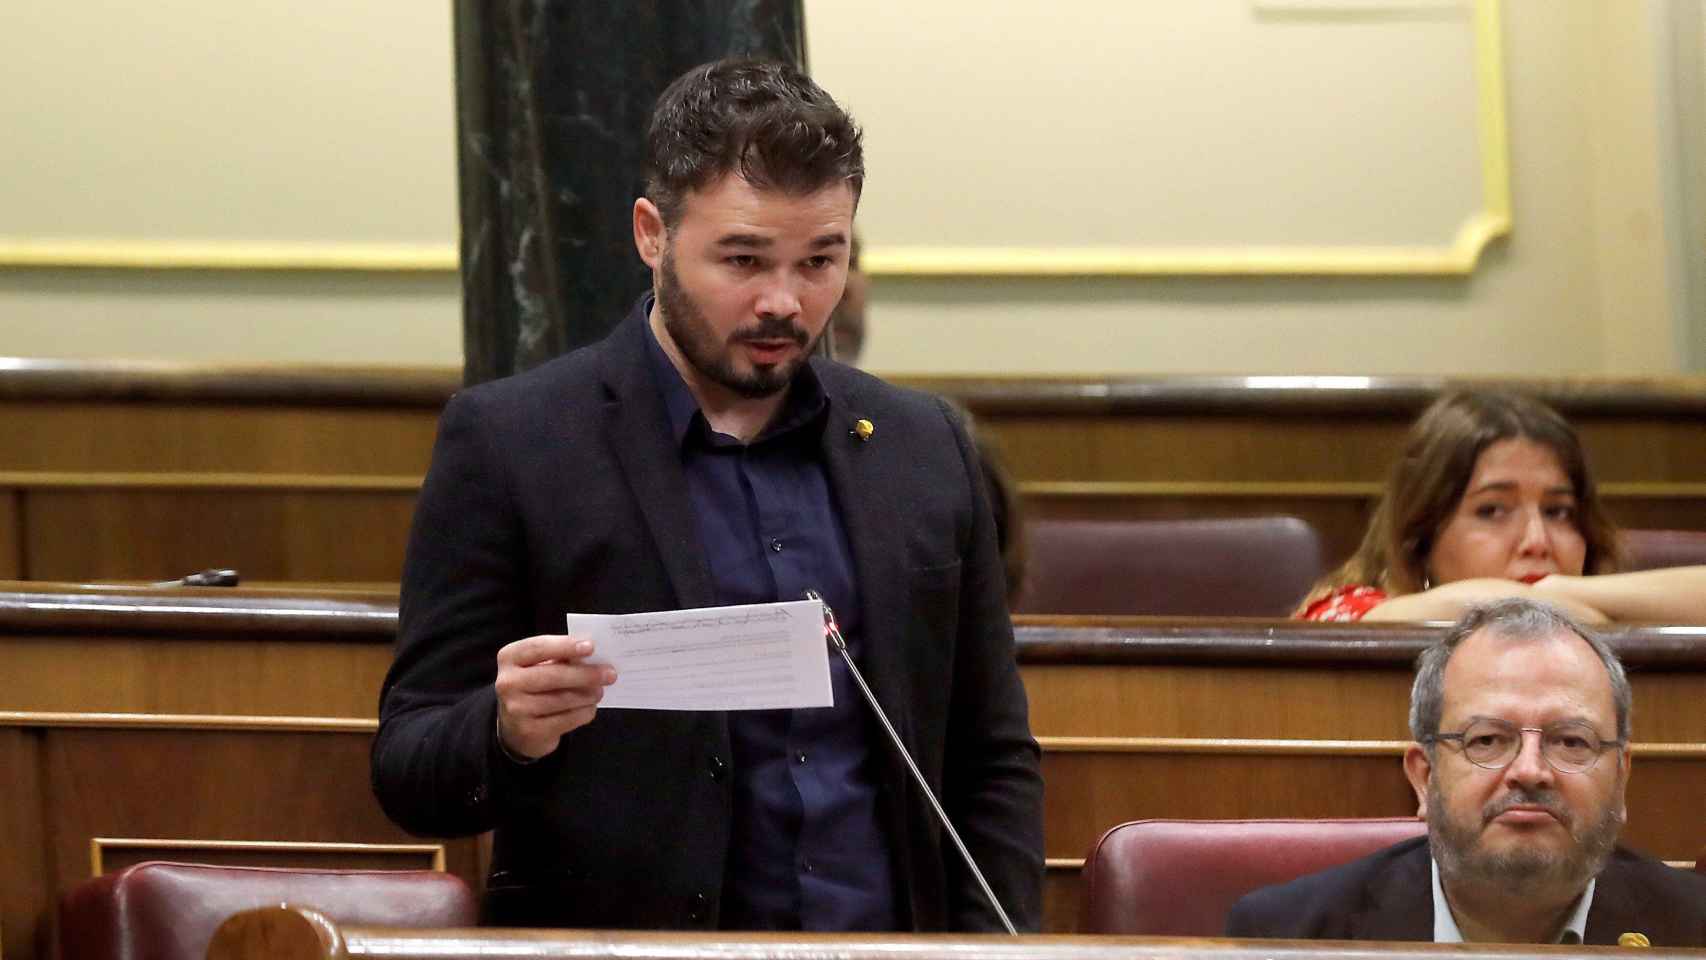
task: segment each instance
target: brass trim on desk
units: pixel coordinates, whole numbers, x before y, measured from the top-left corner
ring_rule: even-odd
[[[1332,740],[1132,737],[1082,737],[1051,736],[1035,738],[1043,752],[1061,754],[1099,753],[1108,754],[1153,753],[1185,755],[1346,756],[1401,756],[1412,743],[1407,740]],[[1630,744],[1630,752],[1637,757],[1679,760],[1706,759],[1706,743],[1675,742],[1641,743]]]
[[[92,876],[97,877],[104,875],[104,851],[109,850],[173,850],[344,853],[389,854],[431,854],[433,871],[444,872],[446,868],[445,844],[382,844],[351,842],[127,838],[91,837],[90,852]]]

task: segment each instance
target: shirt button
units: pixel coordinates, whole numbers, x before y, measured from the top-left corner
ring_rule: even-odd
[[[797,763],[803,765],[807,763],[807,755],[802,752],[796,755],[796,759]]]
[[[710,778],[715,782],[719,782],[723,780],[727,771],[727,763],[719,756],[712,756],[708,763]]]
[[[773,538],[770,542],[770,546],[773,552],[781,552],[783,549],[783,543],[778,539]]]
[[[814,867],[811,861],[807,860],[802,860],[801,865],[802,870],[807,873],[814,873]]]

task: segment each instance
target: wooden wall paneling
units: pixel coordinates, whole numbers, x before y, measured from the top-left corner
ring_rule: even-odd
[[[20,579],[27,576],[27,565],[23,546],[24,542],[22,501],[25,494],[19,489],[0,486],[0,579]]]
[[[341,643],[223,637],[138,639],[75,635],[20,636],[0,634],[0,657],[8,681],[0,687],[0,711],[182,714],[275,717],[330,717],[375,722],[380,687],[393,655],[389,643]]]
[[[27,551],[32,579],[74,581],[97,579],[160,581],[210,567],[238,568],[245,581],[398,582],[416,493],[412,490],[120,489],[37,489],[27,499]]]
[[[1665,486],[1650,484],[1635,485],[1622,489],[1615,488],[1602,494],[1602,499],[1613,522],[1621,528],[1706,530],[1706,482]]]
[[[1698,481],[1706,477],[1706,418],[1694,417],[1657,418],[1643,416],[1577,418],[1576,425],[1588,457],[1588,463],[1600,482],[1677,482]]]
[[[368,759],[370,733],[313,733],[49,728],[46,732],[44,799],[49,822],[47,851],[55,896],[92,875],[91,841],[98,837],[400,844],[419,843],[385,818],[369,788]],[[446,868],[477,887],[475,841],[469,837],[446,845]]]
[[[1125,821],[1153,818],[1214,819],[1289,817],[1361,817],[1414,815],[1417,803],[1402,773],[1397,753],[1358,756],[1160,752],[1058,752],[1045,749],[1043,764],[1045,791],[1045,843],[1047,857],[1085,857],[1092,843],[1107,829]]]
[[[0,727],[0,809],[0,956],[36,960],[35,930],[43,928],[52,903],[47,893],[55,879],[47,853],[48,846],[41,780],[41,737],[38,731]]]
[[[95,472],[163,472],[403,475],[424,476],[436,428],[437,407],[315,407],[281,402],[269,405],[237,403],[151,402],[0,402],[0,435],[8,439],[0,449],[0,471]]]
[[[1074,933],[1080,930],[1083,898],[1082,867],[1077,861],[1063,859],[1050,862],[1045,872],[1043,887],[1043,904],[1042,933]]]
[[[1407,706],[1411,674],[1401,670],[1169,665],[1026,665],[1020,669],[1029,696],[1032,731],[1038,737],[1189,737],[1255,739],[1407,740]]]
[[[979,415],[978,428],[993,433],[1014,476],[1021,481],[1381,481],[1398,453],[1404,421],[1364,416],[1325,417],[1284,415],[1114,414],[1085,413],[1064,415]]]
[[[1682,861],[1696,859],[1706,844],[1706,743],[1677,748],[1679,755],[1647,754],[1637,751],[1633,760],[1626,794],[1629,819],[1622,833],[1624,842],[1661,859]]]

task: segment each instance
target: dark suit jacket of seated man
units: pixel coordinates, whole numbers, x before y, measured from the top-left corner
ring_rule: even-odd
[[[1226,928],[1230,936],[1303,939],[1532,942],[1706,947],[1706,879],[1615,846],[1625,816],[1630,698],[1628,682],[1614,654],[1603,642],[1549,607],[1519,598],[1474,609],[1420,658],[1411,707],[1412,744],[1404,764],[1429,825],[1429,833],[1333,869],[1254,892],[1233,905]]]
[[[522,375],[460,392],[447,406],[415,518],[402,585],[400,637],[373,750],[374,787],[389,816],[419,835],[465,835],[496,828],[484,920],[505,925],[660,928],[993,930],[998,922],[837,659],[832,656],[833,709],[726,713],[596,709],[609,675],[564,629],[564,612],[619,613],[795,599],[812,587],[832,602],[861,668],[1016,924],[1034,930],[1041,916],[1041,777],[1014,653],[992,520],[967,432],[941,402],[810,354],[841,291],[861,173],[856,129],[829,97],[791,67],[728,61],[691,71],[662,96],[649,137],[648,194],[635,203],[635,241],[656,288],[606,340]],[[687,160],[670,151],[733,140]]]

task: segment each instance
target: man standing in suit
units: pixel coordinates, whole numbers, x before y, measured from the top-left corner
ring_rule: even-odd
[[[1605,642],[1548,605],[1513,598],[1471,610],[1443,639],[1421,654],[1412,693],[1409,724],[1415,741],[1405,753],[1404,766],[1428,823],[1428,834],[1343,866],[1252,893],[1235,904],[1228,920],[1228,935],[1254,937],[1534,943],[1641,944],[1706,947],[1706,880],[1617,846],[1631,764],[1629,752],[1631,689],[1621,664]]]
[[[882,735],[838,658],[831,657],[833,708],[724,713],[597,709],[603,689],[617,678],[583,639],[562,635],[565,612],[622,613],[798,599],[815,589],[834,607],[855,658],[1016,925],[1035,929],[1040,916],[1042,781],[1014,656],[993,526],[971,442],[943,403],[812,355],[843,288],[863,169],[859,130],[809,78],[783,64],[735,60],[694,68],[664,91],[648,127],[645,195],[634,203],[634,241],[655,285],[608,339],[521,375],[462,391],[448,403],[416,514],[403,578],[398,652],[385,684],[373,757],[374,789],[390,817],[416,834],[461,835],[496,829],[484,919],[504,925],[819,930],[991,930],[997,919]]]

